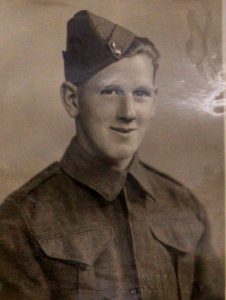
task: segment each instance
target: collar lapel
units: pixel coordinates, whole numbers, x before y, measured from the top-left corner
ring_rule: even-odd
[[[122,188],[125,182],[126,178],[127,172],[120,172],[116,170],[110,168],[106,165],[102,163],[96,161],[89,156],[77,143],[75,138],[73,138],[63,157],[61,161],[61,166],[66,173],[74,179],[86,185],[91,188],[97,192],[108,201],[112,201],[116,199]]]
[[[155,200],[156,200],[156,195],[155,197],[154,189],[152,185],[152,182],[154,182],[151,177],[153,176],[152,172],[150,172],[145,165],[141,162],[139,160],[137,155],[135,155],[135,156],[130,167],[129,172],[138,182],[140,185],[144,190],[147,193]]]

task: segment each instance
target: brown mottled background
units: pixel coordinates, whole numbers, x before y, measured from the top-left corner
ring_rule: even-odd
[[[161,67],[158,78],[159,104],[155,119],[150,123],[150,128],[141,149],[141,156],[148,163],[171,175],[191,188],[205,205],[209,214],[213,230],[213,243],[223,260],[224,228],[224,169],[223,118],[222,109],[216,110],[208,104],[218,94],[219,86],[217,79],[221,68],[222,44],[221,38],[222,18],[221,0],[75,0],[0,0],[0,34],[1,38],[0,57],[1,78],[0,83],[1,98],[0,139],[1,144],[0,161],[0,200],[20,186],[36,173],[52,162],[60,158],[74,131],[73,120],[68,118],[62,107],[59,94],[59,87],[63,79],[63,63],[61,51],[65,49],[66,29],[66,22],[77,10],[86,9],[127,27],[141,36],[145,35],[155,42],[162,54]]]

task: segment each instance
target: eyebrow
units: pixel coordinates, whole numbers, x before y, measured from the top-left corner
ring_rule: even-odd
[[[149,87],[150,86],[139,86],[134,89],[136,90],[142,90],[150,92],[154,90],[154,87],[153,86]]]
[[[118,85],[112,85],[114,84],[110,85],[107,85],[103,87],[102,86],[102,90],[106,89],[106,90],[110,89],[108,90],[113,89],[120,91],[124,90]]]
[[[135,90],[143,90],[148,91],[150,92],[154,90],[154,87],[153,86],[149,87],[151,86],[138,86],[133,89]],[[112,89],[123,90],[120,86],[120,85],[113,84],[111,85],[107,85],[102,88],[103,89]]]

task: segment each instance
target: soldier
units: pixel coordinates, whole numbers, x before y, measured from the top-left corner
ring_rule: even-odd
[[[61,88],[62,101],[67,112],[75,120],[76,134],[60,162],[54,163],[5,200],[0,210],[0,299],[33,300],[77,300],[156,300],[223,299],[222,278],[218,261],[210,246],[208,225],[205,213],[202,207],[187,188],[167,176],[139,161],[137,151],[143,138],[150,119],[153,115],[156,103],[156,90],[155,83],[159,54],[153,43],[146,38],[141,38],[124,28],[87,11],[80,11],[68,22],[67,33],[67,50],[63,53],[66,79]]]

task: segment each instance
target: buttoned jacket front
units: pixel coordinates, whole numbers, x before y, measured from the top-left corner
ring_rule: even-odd
[[[64,300],[125,300],[129,299],[158,300],[223,299],[223,288],[214,276],[221,276],[217,259],[210,246],[208,228],[204,211],[192,194],[185,187],[134,158],[128,172],[119,172],[95,161],[81,151],[75,140],[73,140],[60,163],[55,163],[43,171],[22,188],[9,196],[0,209],[0,280],[1,284],[0,299]]]

